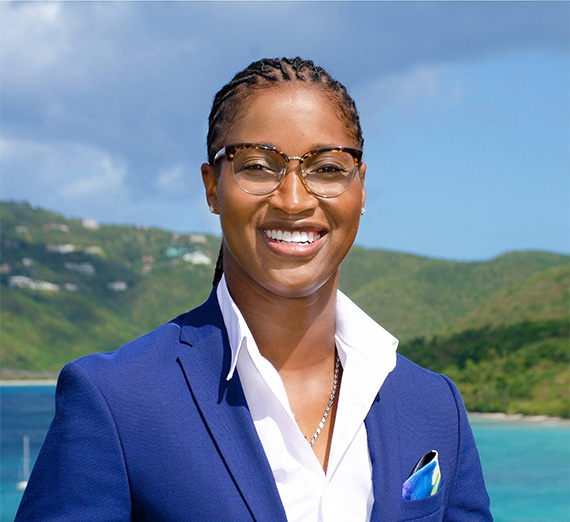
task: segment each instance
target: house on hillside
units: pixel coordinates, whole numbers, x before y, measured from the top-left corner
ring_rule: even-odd
[[[65,233],[69,232],[69,228],[67,225],[58,223],[49,222],[44,224],[43,227],[45,230],[54,231],[58,231],[65,232]]]
[[[12,288],[30,289],[35,290],[52,292],[60,290],[60,285],[44,281],[39,280],[35,280],[31,278],[24,276],[20,276],[16,275],[9,278],[9,286]]]
[[[69,262],[64,263],[64,267],[68,270],[77,272],[83,275],[92,276],[96,274],[96,269],[93,264],[87,262],[79,263]]]
[[[46,247],[48,252],[52,253],[67,254],[74,252],[77,248],[72,244],[47,244]]]
[[[190,241],[194,243],[203,244],[207,243],[207,239],[205,235],[201,234],[190,234],[189,237]]]
[[[99,246],[90,246],[85,248],[85,253],[92,255],[102,255],[103,253],[103,251],[101,247]]]
[[[128,284],[124,281],[114,281],[107,284],[108,288],[116,292],[125,292],[128,288]]]
[[[196,251],[184,254],[182,257],[183,261],[191,263],[195,265],[208,265],[212,264],[212,259],[207,256],[202,250],[196,250]]]
[[[97,230],[99,227],[99,223],[94,219],[90,218],[86,218],[82,220],[82,224],[84,228],[91,230]]]
[[[190,249],[186,247],[181,247],[169,246],[166,250],[166,256],[170,259],[182,257],[185,254],[190,252]]]

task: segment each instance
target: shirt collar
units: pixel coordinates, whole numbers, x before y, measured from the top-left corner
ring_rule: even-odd
[[[336,305],[336,333],[337,347],[344,367],[349,353],[353,350],[372,362],[377,364],[381,364],[390,371],[394,368],[396,361],[396,351],[398,344],[398,340],[364,312],[338,289]],[[230,368],[226,378],[228,381],[233,377],[240,352],[243,346],[248,344],[248,338],[250,343],[255,344],[252,334],[239,309],[230,295],[224,275],[217,288],[216,292],[228,336],[231,352]]]

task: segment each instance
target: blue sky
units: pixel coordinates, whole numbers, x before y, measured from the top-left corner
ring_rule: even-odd
[[[569,140],[569,3],[563,2],[63,2],[0,3],[1,128],[0,132],[1,198],[28,202],[74,217],[92,217],[104,223],[146,224],[181,232],[220,233],[216,218],[207,211],[199,169],[206,156],[207,118],[215,92],[251,61],[267,56],[300,56],[314,60],[347,86],[359,108],[364,131],[368,200],[357,243],[364,246],[457,260],[488,259],[507,251],[534,249],[569,253]]]

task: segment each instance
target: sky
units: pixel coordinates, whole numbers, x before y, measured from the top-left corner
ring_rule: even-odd
[[[28,202],[73,218],[91,217],[102,223],[157,226],[171,231],[221,234],[218,218],[208,212],[199,167],[206,159],[207,119],[215,93],[249,62],[265,57],[298,56],[314,61],[347,86],[359,109],[365,141],[367,204],[356,241],[360,246],[463,261],[485,260],[516,249],[570,253],[570,128],[569,43],[570,3],[559,2],[4,2],[0,5],[0,198]]]

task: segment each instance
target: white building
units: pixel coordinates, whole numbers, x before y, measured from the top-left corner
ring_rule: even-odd
[[[82,220],[82,224],[84,228],[92,230],[96,230],[100,227],[99,226],[98,222],[94,219],[90,218],[86,218]]]
[[[19,288],[53,292],[60,290],[60,285],[51,283],[44,281],[39,280],[35,280],[25,276],[11,276],[9,279],[9,286],[12,288]]]
[[[122,281],[114,281],[108,283],[108,288],[109,288],[114,291],[119,292],[124,292],[127,290],[128,286],[126,282]]]
[[[187,253],[182,256],[182,258],[185,262],[189,262],[195,265],[207,265],[212,264],[212,259],[207,256],[203,251],[199,250],[193,252]]]
[[[95,267],[91,263],[87,262],[81,263],[67,262],[63,264],[66,269],[80,273],[80,274],[90,276],[95,275],[96,271]]]
[[[46,247],[48,251],[48,252],[53,253],[66,254],[74,252],[76,249],[74,245],[72,244],[47,244]]]

